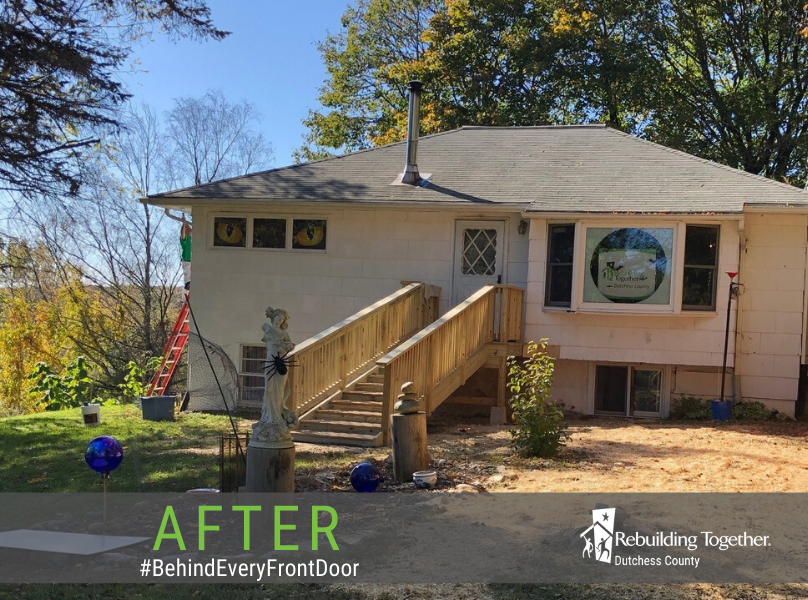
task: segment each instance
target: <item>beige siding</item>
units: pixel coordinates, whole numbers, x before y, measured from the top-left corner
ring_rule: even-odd
[[[745,216],[744,247],[741,257],[740,281],[743,285],[743,292],[738,301],[739,307],[737,373],[741,398],[748,400],[760,400],[792,416],[797,393],[800,360],[803,349],[803,320],[806,256],[806,236],[808,232],[808,217],[800,215],[752,213]]]
[[[547,242],[547,222],[541,219],[534,219],[531,226],[526,319],[526,331],[529,339],[548,337],[552,344],[561,345],[560,357],[564,359],[672,365],[721,365],[722,359],[728,285],[726,276],[720,277],[716,311],[711,313],[649,314],[627,314],[604,312],[569,312],[557,309],[545,309],[544,302]],[[738,269],[738,228],[736,222],[728,221],[722,224],[720,239],[719,272]]]
[[[588,376],[581,365],[596,362],[641,363],[673,366],[668,386],[671,398],[691,395],[706,398],[716,398],[720,392],[720,370],[723,350],[728,284],[724,271],[740,271],[738,281],[743,284],[742,294],[733,304],[728,362],[736,374],[727,378],[726,391],[728,396],[750,401],[759,400],[793,417],[797,394],[799,367],[804,342],[803,321],[808,217],[803,215],[747,214],[743,222],[729,221],[722,222],[717,310],[709,314],[673,314],[633,315],[606,313],[567,312],[543,307],[547,245],[547,221],[535,218],[531,224],[530,259],[526,313],[526,331],[528,339],[549,338],[551,344],[560,346],[557,398],[591,395]],[[590,413],[592,409],[590,397],[587,402]]]
[[[203,335],[222,346],[237,366],[241,344],[260,344],[267,305],[287,309],[290,315],[290,335],[297,344],[400,288],[402,280],[416,280],[439,286],[441,290],[441,313],[450,308],[455,220],[498,220],[507,222],[506,282],[524,288],[527,277],[528,236],[518,234],[519,215],[400,210],[320,210],[308,204],[305,210],[291,207],[284,211],[239,210],[229,209],[226,214],[327,219],[327,251],[323,253],[299,251],[273,251],[208,247],[212,216],[223,211],[195,208],[193,214],[195,224],[192,271],[192,301]]]

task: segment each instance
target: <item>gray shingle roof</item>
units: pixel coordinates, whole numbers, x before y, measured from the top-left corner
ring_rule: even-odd
[[[578,126],[485,128],[473,126],[420,138],[417,161],[421,172],[431,174],[429,185],[422,187],[390,185],[404,167],[405,145],[400,143],[314,162],[281,168],[148,197],[153,204],[174,204],[168,200],[183,200],[188,204],[239,200],[277,202],[285,201],[340,202],[517,204],[527,211],[552,212],[741,213],[745,204],[808,205],[808,193],[796,188],[691,156],[602,126]]]

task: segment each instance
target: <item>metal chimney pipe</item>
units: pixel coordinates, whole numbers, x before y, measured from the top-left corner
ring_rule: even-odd
[[[421,81],[413,80],[408,83],[409,95],[409,104],[406,163],[405,170],[402,179],[402,183],[413,185],[418,184],[421,179],[418,169],[417,162],[417,151],[419,135],[420,107],[420,101],[422,85]]]

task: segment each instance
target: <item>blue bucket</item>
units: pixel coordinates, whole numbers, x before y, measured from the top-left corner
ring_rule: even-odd
[[[712,420],[723,421],[730,421],[732,414],[732,409],[733,401],[726,401],[714,400],[711,402],[712,416]]]

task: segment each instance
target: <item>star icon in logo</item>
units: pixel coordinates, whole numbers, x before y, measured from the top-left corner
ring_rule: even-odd
[[[602,518],[603,516],[603,521],[606,522],[608,521],[609,517],[608,513],[603,513]]]

